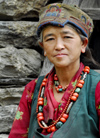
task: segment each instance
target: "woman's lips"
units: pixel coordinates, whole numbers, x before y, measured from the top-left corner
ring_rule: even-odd
[[[61,53],[59,54],[57,54],[53,57],[62,57],[67,55],[68,54]]]

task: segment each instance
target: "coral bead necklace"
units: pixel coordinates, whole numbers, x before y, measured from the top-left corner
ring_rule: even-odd
[[[46,129],[48,133],[54,132],[55,131],[61,127],[67,120],[69,116],[69,112],[73,104],[77,99],[79,95],[80,91],[84,84],[84,80],[85,80],[87,74],[88,74],[90,70],[91,69],[87,66],[86,65],[83,71],[84,72],[83,76],[80,76],[78,80],[76,85],[71,92],[71,93],[69,97],[65,107],[61,114],[54,123],[48,126],[44,121],[43,109],[44,101],[44,97],[43,99],[45,87],[47,80],[46,76],[43,80],[42,84],[41,84],[38,96],[38,100],[36,109],[37,115],[37,120],[39,125],[42,129]]]

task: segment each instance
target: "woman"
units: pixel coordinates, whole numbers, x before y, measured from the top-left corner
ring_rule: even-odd
[[[37,79],[32,81],[28,84],[26,86],[21,99],[19,105],[14,121],[9,137],[10,138],[21,138],[25,137],[32,138],[75,138],[98,138],[100,130],[100,122],[99,124],[100,116],[100,111],[99,107],[100,99],[99,97],[100,93],[100,75],[96,72],[91,69],[100,67],[97,64],[93,59],[87,45],[88,44],[88,40],[93,30],[93,24],[91,18],[77,7],[59,3],[54,3],[56,4],[51,4],[42,9],[40,13],[40,18],[39,23],[37,29],[37,33],[40,38],[38,43],[44,48],[44,55],[54,64],[54,68],[45,76],[40,77]]]

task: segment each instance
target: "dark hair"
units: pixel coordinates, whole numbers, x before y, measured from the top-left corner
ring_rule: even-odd
[[[88,66],[92,69],[100,69],[100,64],[97,62],[96,62],[91,53],[91,51],[89,47],[87,45],[85,53],[81,53],[80,60],[85,66]]]
[[[95,60],[92,55],[91,51],[88,45],[87,45],[85,53],[81,53],[80,60],[85,66],[88,66],[92,69],[100,69],[100,64],[97,62]],[[81,34],[79,34],[80,37],[83,42],[84,42],[85,37]],[[88,43],[89,43],[89,42],[88,41]]]

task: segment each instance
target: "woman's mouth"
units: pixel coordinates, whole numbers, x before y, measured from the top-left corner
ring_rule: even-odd
[[[68,54],[61,53],[60,54],[56,54],[55,57],[63,57],[67,55]]]

